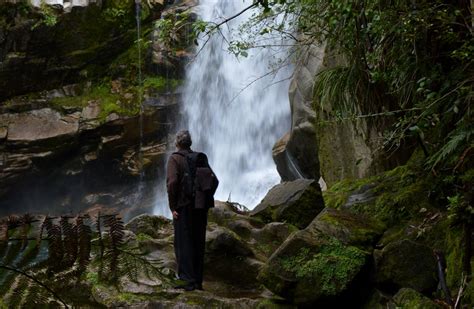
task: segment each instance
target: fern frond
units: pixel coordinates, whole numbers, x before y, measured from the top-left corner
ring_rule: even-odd
[[[86,269],[90,261],[92,232],[90,226],[84,224],[84,220],[80,215],[76,219],[75,228],[76,226],[78,241],[78,267],[77,274],[78,280],[82,274]]]
[[[50,216],[46,215],[43,220],[40,226],[40,230],[37,237],[37,246],[40,247],[41,245],[42,239],[43,241],[43,236],[46,224],[48,224],[47,222],[49,221],[49,217]]]
[[[61,230],[60,226],[53,223],[51,218],[48,218],[48,220],[45,220],[45,228],[47,233],[48,239],[48,268],[50,273],[54,273],[56,271],[61,269],[63,265],[62,265],[64,253]]]
[[[104,216],[104,225],[109,229],[110,247],[107,253],[107,259],[110,261],[108,266],[110,273],[112,279],[116,279],[118,274],[119,258],[120,253],[119,246],[123,244],[124,234],[124,225],[121,219],[120,219],[115,215],[110,215]]]
[[[25,277],[18,277],[15,284],[12,287],[11,293],[6,297],[9,308],[19,308],[23,307],[21,305],[27,294],[28,288],[30,284],[29,280]]]
[[[43,308],[47,308],[49,304],[52,299],[51,297],[45,289],[40,286],[36,284],[31,284],[28,289],[28,291],[25,297],[23,305],[23,308],[36,308],[40,307]]]
[[[96,228],[98,235],[99,256],[99,262],[100,264],[98,272],[98,277],[101,279],[103,276],[103,263],[105,247],[104,246],[104,242],[102,237],[102,233],[101,222],[102,217],[100,212],[99,211],[97,216],[96,223]]]
[[[19,219],[21,226],[21,232],[22,244],[22,248],[24,248],[27,246],[28,242],[28,234],[30,230],[31,226],[32,221],[33,223],[33,218],[29,213],[25,214]]]
[[[63,243],[64,253],[63,266],[66,268],[73,266],[77,258],[78,252],[78,241],[77,228],[70,223],[68,217],[62,216],[60,220],[61,229],[63,237]]]
[[[448,135],[446,144],[433,155],[429,159],[427,163],[431,168],[435,168],[438,164],[445,161],[453,154],[457,152],[461,152],[467,144],[472,143],[471,137],[474,136],[474,126],[472,126],[467,128],[461,127],[453,131]]]

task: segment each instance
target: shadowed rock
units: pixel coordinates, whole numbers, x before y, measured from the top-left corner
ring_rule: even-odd
[[[436,261],[431,248],[410,240],[403,239],[398,241],[390,243],[381,250],[375,250],[374,254],[375,262],[375,281],[382,286],[392,289],[398,287],[408,287],[420,292],[431,291],[435,289],[437,284],[436,265]]]
[[[300,179],[294,181],[281,183],[272,188],[258,206],[252,211],[250,215],[261,219],[265,222],[277,221],[290,223],[300,228],[305,228],[324,207],[324,202],[321,195],[321,191],[319,185],[316,181],[307,179]]]

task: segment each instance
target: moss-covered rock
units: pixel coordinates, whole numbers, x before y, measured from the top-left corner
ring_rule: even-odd
[[[235,233],[223,227],[211,225],[206,237],[206,248],[205,263],[206,273],[209,278],[216,279],[226,282],[231,282],[253,286],[257,283],[255,279],[262,264],[261,262],[255,259],[255,256],[250,246]]]
[[[321,190],[317,181],[306,179],[300,179],[294,181],[281,183],[273,187],[268,193],[262,201],[251,213],[252,217],[260,218],[263,222],[282,221],[286,222],[301,228],[305,228],[324,207],[324,202],[321,194]]]
[[[366,252],[351,246],[346,246],[336,239],[326,235],[315,229],[306,229],[299,232],[292,234],[270,258],[259,275],[259,280],[269,289],[276,294],[293,301],[297,304],[309,304],[330,299],[334,299],[348,288],[366,264],[368,256]]]
[[[385,228],[383,224],[377,220],[366,216],[352,213],[346,210],[339,210],[331,208],[325,208],[313,221],[308,228],[314,228],[319,230],[326,234],[336,238],[345,244],[368,248],[372,248],[373,245],[382,234]]]
[[[435,289],[437,285],[436,260],[433,254],[433,250],[427,246],[415,242],[411,240],[403,239],[391,243],[381,250],[374,251],[375,265],[375,280],[380,286],[390,290],[402,287],[408,287],[420,292],[431,291]]]
[[[424,173],[417,162],[410,162],[409,164],[402,166],[376,176],[355,180],[345,180],[333,185],[324,195],[325,202],[328,207],[349,209],[354,212],[368,215],[381,221],[390,227],[417,216],[421,209],[433,209],[430,199],[430,194],[432,187],[433,180]]]
[[[172,225],[171,220],[161,216],[157,216],[144,214],[138,216],[131,219],[124,227],[137,235],[147,235],[152,238],[159,239],[165,234],[170,234],[172,230]]]
[[[425,296],[414,290],[409,288],[401,288],[393,298],[393,302],[396,304],[397,308],[408,309],[439,309],[443,308],[443,307],[435,303]]]

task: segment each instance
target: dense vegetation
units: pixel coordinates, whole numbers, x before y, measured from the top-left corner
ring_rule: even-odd
[[[385,151],[390,152],[398,148],[408,149],[418,144],[425,156],[424,165],[426,172],[434,175],[434,191],[440,204],[448,207],[454,223],[462,223],[465,229],[466,245],[469,246],[474,215],[472,185],[474,178],[472,154],[474,149],[474,120],[472,106],[474,95],[474,26],[471,3],[467,1],[419,1],[379,0],[375,1],[355,0],[322,1],[318,0],[260,0],[255,2],[263,8],[262,13],[254,16],[245,27],[253,30],[251,35],[238,42],[232,42],[231,46],[240,50],[257,47],[262,44],[258,40],[259,35],[269,33],[285,36],[294,41],[296,48],[302,49],[311,44],[327,44],[328,48],[334,55],[336,64],[320,73],[314,86],[314,98],[316,106],[332,105],[334,112],[322,121],[350,121],[360,118],[368,118],[371,122],[387,121],[392,124],[385,133]],[[464,264],[466,271],[470,272],[469,257]],[[294,27],[302,34],[297,37],[292,35]]]
[[[102,307],[91,296],[91,284],[115,284],[122,275],[135,281],[139,273],[151,278],[162,274],[162,269],[156,261],[144,257],[144,253],[140,248],[127,245],[123,221],[115,215],[99,215],[93,218],[88,215],[79,215],[75,217],[62,216],[58,218],[48,216],[36,217],[26,214],[20,217],[11,216],[1,222],[2,236],[0,243],[0,292],[2,299],[1,306],[7,305],[11,308],[46,306],[58,307],[60,304],[67,308],[71,305],[79,305],[95,307]]]

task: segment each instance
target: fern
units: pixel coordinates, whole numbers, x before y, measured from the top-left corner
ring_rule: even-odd
[[[454,153],[460,152],[466,148],[466,146],[470,147],[469,143],[472,143],[471,138],[474,134],[474,126],[472,126],[467,128],[461,127],[453,131],[448,135],[447,139],[447,143],[438,150],[435,154],[431,156],[427,163],[431,168],[435,168],[439,163],[444,162],[450,158]]]
[[[77,243],[78,247],[78,269],[77,274],[78,280],[82,274],[86,269],[90,261],[91,245],[91,228],[87,225],[84,224],[84,220],[81,216],[77,216],[75,226],[76,224],[77,235],[78,239]]]
[[[0,248],[3,252],[0,267],[0,295],[8,302],[9,306],[15,308],[46,306],[59,306],[68,307],[68,302],[75,303],[88,295],[87,290],[88,286],[81,283],[82,275],[86,272],[91,261],[92,241],[92,229],[87,223],[89,216],[77,216],[73,219],[64,216],[60,217],[57,224],[54,218],[45,216],[41,223],[36,225],[31,224],[36,221],[29,214],[19,217],[11,217],[3,223],[8,232],[9,239],[0,243]],[[95,261],[101,265],[99,279],[114,281],[123,276],[135,281],[143,274],[149,278],[158,277],[163,280],[167,279],[162,270],[162,266],[158,260],[147,259],[146,255],[138,247],[126,249],[124,242],[125,229],[122,220],[115,215],[99,215],[95,223],[98,234],[98,253],[95,257]],[[86,288],[79,296],[75,293],[71,293],[73,287],[79,287]],[[36,230],[39,232],[33,237],[27,235]],[[47,240],[43,241],[44,233]],[[96,305],[92,300],[91,304]]]
[[[30,214],[26,214],[22,216],[19,221],[21,222],[21,231],[22,243],[22,247],[23,249],[27,246],[28,242],[28,234],[30,230],[31,226],[32,221],[33,223],[33,218]]]
[[[56,271],[61,270],[63,260],[64,252],[62,238],[61,227],[53,223],[51,218],[44,221],[44,227],[47,233],[48,239],[48,270],[51,274]]]
[[[96,227],[98,235],[99,256],[99,261],[100,263],[98,273],[98,277],[101,278],[103,277],[103,261],[105,248],[104,246],[104,242],[102,238],[101,218],[101,213],[99,212],[97,216],[96,223]]]
[[[76,226],[74,226],[69,222],[69,218],[63,215],[60,220],[61,229],[63,237],[64,259],[63,263],[63,267],[67,268],[73,266],[77,258],[78,252],[78,239],[77,230]]]
[[[18,277],[13,289],[10,295],[8,297],[7,295],[8,303],[10,308],[21,308],[21,306],[22,302],[25,297],[25,293],[27,290],[29,286],[29,282],[28,278],[24,277]]]
[[[118,260],[120,253],[119,247],[123,244],[124,232],[124,225],[121,219],[120,219],[115,215],[105,215],[104,218],[104,225],[109,229],[110,247],[106,252],[105,258],[110,261],[108,266],[112,281],[118,277],[118,270],[119,260]]]

